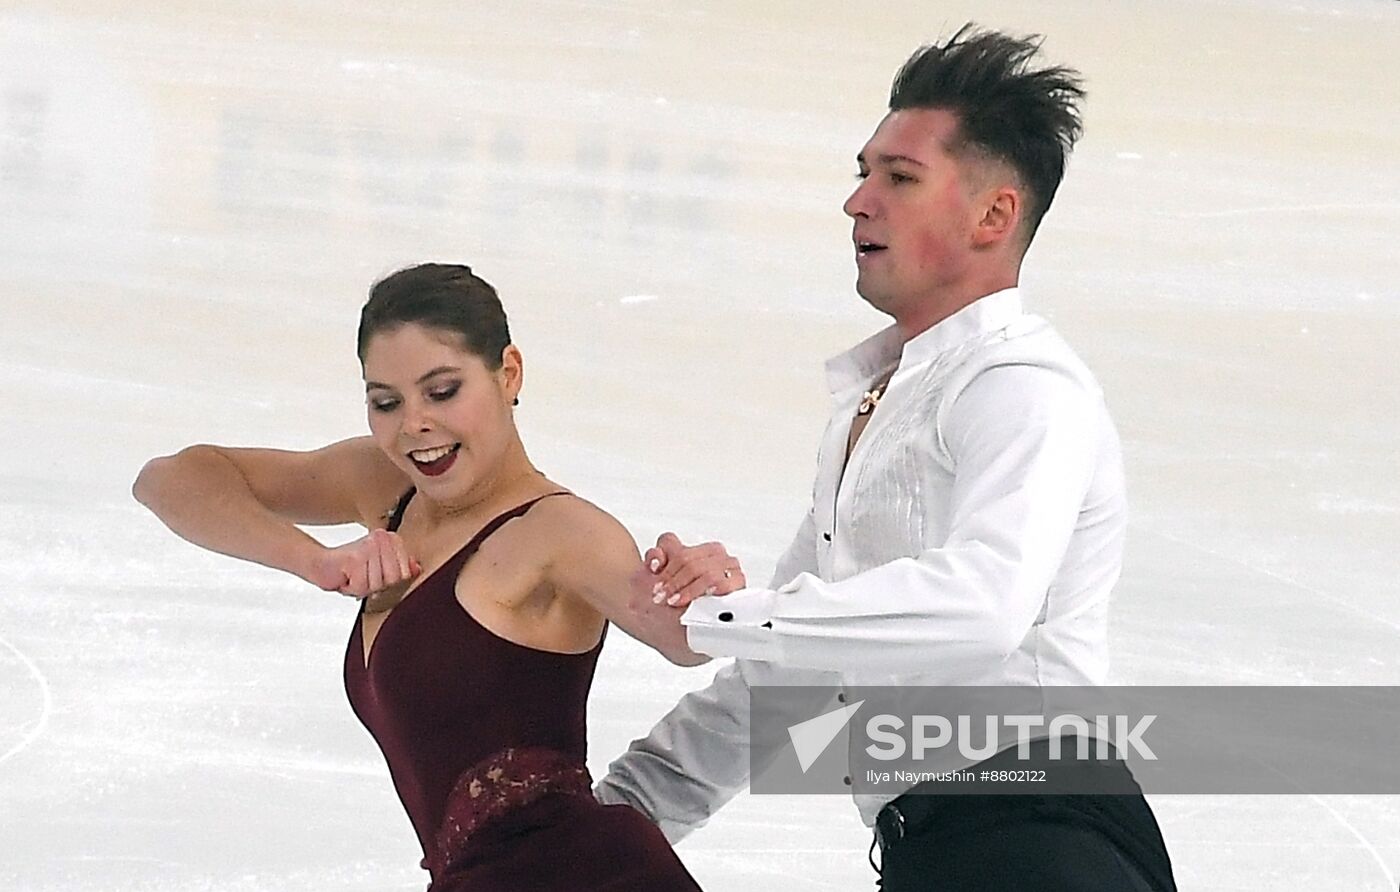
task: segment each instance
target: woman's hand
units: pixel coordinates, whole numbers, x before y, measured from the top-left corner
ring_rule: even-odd
[[[420,564],[409,555],[403,540],[397,533],[377,528],[362,538],[340,546],[323,549],[314,560],[305,578],[325,591],[336,591],[357,599],[364,599],[391,592],[397,587],[403,587],[421,572]]]
[[[746,579],[738,561],[720,543],[712,542],[686,547],[674,533],[667,532],[660,536],[655,547],[648,549],[642,560],[656,578],[653,588],[653,602],[659,604],[663,602],[674,607],[684,607],[698,597],[709,595],[723,595],[745,587]]]

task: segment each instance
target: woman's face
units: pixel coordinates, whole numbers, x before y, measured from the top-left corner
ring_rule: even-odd
[[[466,349],[459,334],[410,323],[375,334],[367,344],[363,363],[369,428],[380,449],[408,474],[419,491],[441,502],[464,498],[473,488],[493,477],[515,436],[511,405],[520,385],[520,355],[513,346],[506,349],[501,369],[492,371],[478,355]]]

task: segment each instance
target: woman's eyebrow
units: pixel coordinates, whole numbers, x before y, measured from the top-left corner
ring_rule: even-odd
[[[418,378],[415,384],[421,384],[433,377],[443,373],[460,372],[460,368],[449,366],[440,366],[431,370]],[[366,381],[366,390],[379,389],[394,389],[388,385],[373,381]]]

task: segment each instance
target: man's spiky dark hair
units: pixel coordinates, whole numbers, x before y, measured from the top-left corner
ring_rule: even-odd
[[[944,43],[921,47],[902,65],[891,87],[889,110],[940,108],[956,114],[959,124],[957,144],[947,147],[956,154],[972,151],[1010,165],[1029,194],[1024,219],[1028,243],[1052,201],[1064,173],[1067,156],[1083,131],[1077,103],[1085,96],[1080,72],[1061,66],[1032,69],[1030,64],[1044,40],[1038,34],[1023,39],[981,29],[969,22]]]

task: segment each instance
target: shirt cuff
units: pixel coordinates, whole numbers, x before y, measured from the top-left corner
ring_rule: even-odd
[[[708,596],[695,599],[682,615],[681,622],[686,629],[688,645],[694,651],[714,657],[732,657],[773,662],[778,661],[779,645],[772,629],[771,619],[778,592],[751,588],[724,595]]]

